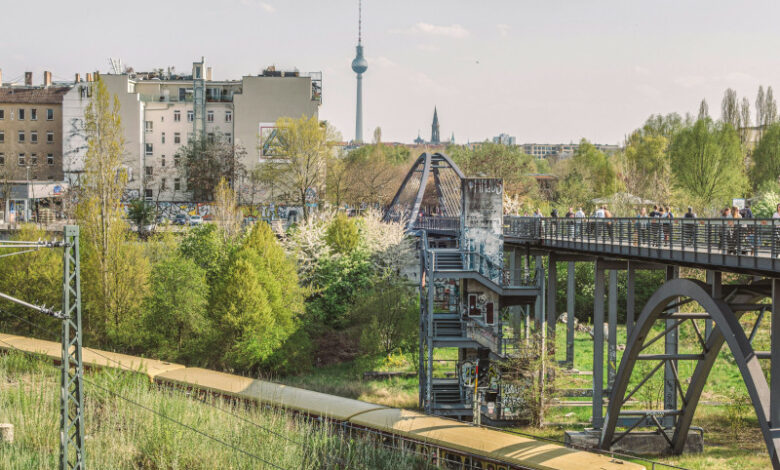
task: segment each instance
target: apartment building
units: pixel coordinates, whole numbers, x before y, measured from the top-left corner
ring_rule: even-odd
[[[575,151],[579,148],[579,144],[570,143],[568,144],[545,144],[527,143],[521,145],[523,152],[536,158],[544,159],[549,158],[567,158],[572,156]],[[620,146],[616,145],[602,144],[593,144],[596,149],[609,154],[616,152],[620,150]]]
[[[218,139],[242,147],[246,153],[241,162],[246,169],[251,170],[264,161],[262,129],[272,128],[279,117],[317,116],[321,99],[321,73],[282,72],[269,68],[259,75],[247,75],[238,80],[213,80],[213,70],[202,60],[193,63],[191,75],[177,75],[170,70],[141,73],[100,75],[109,92],[118,96],[125,139],[124,165],[128,176],[127,200],[140,198],[166,202],[188,201],[191,197],[182,163],[175,157],[179,148],[195,136],[211,141]],[[69,130],[66,140],[66,181],[76,181],[82,171],[85,152],[83,133],[83,112],[89,97],[78,83],[65,97],[65,120]],[[235,182],[238,192],[243,193],[248,181]]]
[[[49,218],[59,211],[63,191],[62,140],[62,101],[69,88],[65,86],[53,86],[50,72],[44,72],[43,85],[33,86],[31,72],[26,72],[24,85],[8,84],[0,87],[0,202],[0,219],[4,222],[19,222],[34,219],[39,220],[42,214]]]

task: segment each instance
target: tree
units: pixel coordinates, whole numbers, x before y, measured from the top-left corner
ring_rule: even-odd
[[[384,145],[381,141],[371,145],[365,145],[351,151],[343,158],[337,158],[329,167],[329,172],[333,169],[334,175],[329,173],[328,179],[330,198],[331,202],[339,206],[343,203],[359,206],[385,205],[389,202],[402,182],[406,172],[405,164],[409,161],[410,151],[404,147],[396,147]]]
[[[621,186],[617,173],[614,160],[583,139],[577,150],[571,158],[559,161],[552,171],[559,176],[558,193],[561,202],[573,206],[579,205],[586,206],[590,205],[592,199],[613,194],[619,190]]]
[[[674,138],[670,147],[671,167],[676,185],[692,197],[695,205],[702,209],[721,203],[726,199],[742,194],[746,187],[746,179],[739,140],[735,130],[729,125],[714,122],[710,119],[700,119],[695,124],[680,131]]]
[[[110,338],[116,345],[133,341],[134,322],[138,319],[148,273],[148,262],[141,247],[127,242],[128,227],[123,218],[124,213],[121,203],[127,176],[122,165],[124,146],[123,132],[119,114],[119,101],[115,96],[112,104],[104,83],[99,79],[93,85],[92,97],[85,111],[85,129],[87,144],[84,175],[78,196],[76,215],[82,230],[82,276],[83,284],[91,287],[83,290],[87,313],[84,317],[85,331],[100,340]]]
[[[757,189],[767,183],[778,183],[780,176],[780,123],[773,123],[765,130],[752,155],[754,165],[751,170],[751,178],[754,189]]]
[[[629,193],[642,197],[658,201],[668,201],[671,194],[670,176],[671,174],[670,163],[667,152],[669,140],[662,135],[650,134],[638,130],[631,134],[626,143],[625,150],[622,155],[620,176]]]
[[[152,223],[156,213],[154,206],[141,199],[132,200],[128,209],[128,218],[138,226],[140,231],[141,227]]]
[[[533,198],[537,196],[538,185],[531,174],[538,172],[533,157],[522,152],[519,147],[487,142],[473,148],[461,146],[452,148],[450,155],[454,161],[466,175],[483,175],[487,177],[502,178],[507,192]]]
[[[765,121],[766,112],[765,107],[765,97],[764,90],[762,85],[760,85],[758,90],[755,104],[756,110],[756,126],[760,127],[764,125]]]
[[[706,99],[702,99],[701,103],[700,104],[698,115],[698,119],[704,119],[709,117],[709,113],[708,106]]]
[[[721,118],[723,122],[731,124],[734,129],[739,129],[740,125],[740,119],[739,104],[736,91],[728,87],[724,93],[723,99],[721,105]]]
[[[190,259],[205,271],[209,285],[213,285],[221,274],[230,254],[235,248],[232,243],[225,243],[225,238],[221,233],[220,228],[214,224],[205,224],[191,228],[182,240],[179,249],[182,255]]]
[[[749,101],[747,97],[743,97],[742,102],[740,109],[740,129],[739,127],[741,143],[744,145],[746,142],[748,133],[748,129],[751,125],[751,116],[750,105]]]
[[[304,291],[299,285],[294,262],[287,257],[267,223],[256,223],[240,248],[232,254],[224,273],[219,279],[214,289],[210,307],[215,334],[213,349],[221,353],[219,361],[225,365],[245,371],[253,371],[260,367],[285,340],[296,331],[298,318],[304,311]]]
[[[173,158],[183,161],[186,175],[187,189],[192,191],[192,201],[212,201],[219,182],[224,179],[234,188],[243,177],[246,170],[241,162],[246,153],[243,147],[233,145],[218,135],[212,139],[199,136],[195,136],[177,150]]]
[[[272,153],[279,157],[263,163],[266,178],[273,181],[278,189],[280,198],[290,204],[302,207],[304,219],[309,219],[310,205],[316,203],[323,194],[325,179],[326,162],[331,153],[333,141],[333,131],[325,124],[318,121],[316,115],[309,118],[304,116],[299,119],[281,118],[276,123],[277,137],[272,144]]]
[[[769,86],[766,91],[764,109],[764,122],[762,123],[763,127],[767,127],[773,123],[777,120],[777,104],[773,96],[773,91],[771,86]]]
[[[360,239],[359,231],[357,225],[353,219],[349,219],[345,214],[338,214],[331,222],[326,231],[326,241],[334,253],[343,254],[347,255],[354,251],[358,246]]]
[[[222,178],[216,188],[214,194],[213,215],[216,223],[220,228],[226,240],[234,240],[240,234],[241,228],[241,213],[238,207],[238,202],[236,194],[230,187],[226,180]]]
[[[358,299],[350,312],[351,322],[355,327],[359,336],[359,343],[364,353],[371,354],[379,352],[388,355],[403,347],[415,347],[418,332],[419,314],[418,297],[411,286],[404,284],[401,279],[396,278],[391,281],[377,283],[367,292]]]
[[[175,254],[155,265],[150,274],[150,292],[148,298],[144,299],[143,330],[146,337],[146,346],[158,356],[163,359],[189,362],[197,360],[203,350],[203,339],[208,327],[206,313],[208,294],[208,287],[204,270],[191,260],[180,255]]]

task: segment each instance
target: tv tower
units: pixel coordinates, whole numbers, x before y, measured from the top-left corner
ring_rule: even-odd
[[[359,28],[358,43],[356,47],[356,56],[351,65],[352,69],[357,75],[357,89],[356,112],[356,120],[355,143],[363,143],[362,134],[362,75],[367,69],[367,62],[363,56],[362,35],[362,1],[359,0]]]

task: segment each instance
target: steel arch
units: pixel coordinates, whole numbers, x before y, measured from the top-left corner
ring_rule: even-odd
[[[619,414],[637,358],[654,322],[658,320],[669,304],[679,297],[687,297],[699,303],[709,315],[716,327],[707,341],[704,359],[699,359],[686,394],[686,399],[673,438],[673,452],[678,453],[682,451],[689,427],[705,382],[721,346],[725,341],[731,350],[747,388],[774,468],[780,470],[780,439],[775,442],[769,420],[770,389],[755,352],[739,322],[739,317],[725,301],[711,297],[706,284],[690,279],[673,279],[661,286],[647,302],[629,338],[610,396],[600,442],[600,448],[607,449],[612,445]]]

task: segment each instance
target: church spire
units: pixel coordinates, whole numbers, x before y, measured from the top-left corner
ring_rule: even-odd
[[[432,125],[431,144],[437,145],[440,144],[440,140],[439,123],[438,118],[437,109],[435,106]]]

